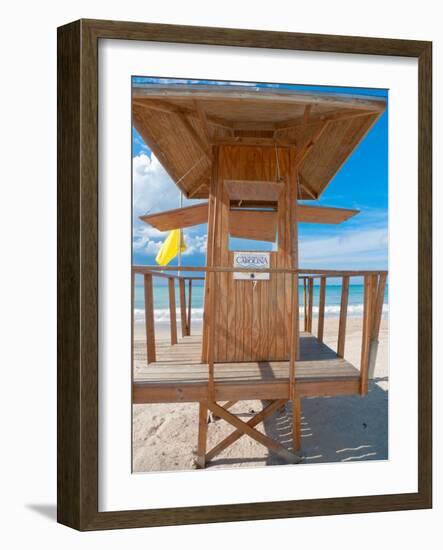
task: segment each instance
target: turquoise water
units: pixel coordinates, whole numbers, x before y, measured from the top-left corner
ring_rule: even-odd
[[[169,322],[169,301],[168,288],[163,280],[154,285],[154,299],[155,319],[159,322]],[[325,315],[330,317],[338,316],[340,307],[341,293],[341,285],[333,284],[329,284],[326,288],[326,294]],[[364,288],[362,284],[351,284],[349,288],[348,315],[353,316],[361,315],[363,310],[363,290]],[[192,318],[197,321],[202,319],[203,307],[203,281],[194,281],[192,288]],[[144,299],[143,287],[141,281],[136,281],[135,294],[135,299],[136,319],[143,319]],[[314,304],[313,309],[315,314],[318,310],[319,292],[319,285],[314,285]],[[388,286],[386,286],[383,311],[385,315],[388,310]],[[303,305],[303,287],[299,285],[299,304]],[[178,307],[179,305],[179,299],[178,284],[176,284],[176,301]]]

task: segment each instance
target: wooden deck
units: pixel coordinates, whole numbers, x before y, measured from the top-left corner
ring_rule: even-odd
[[[149,403],[196,402],[206,398],[208,393],[208,365],[201,362],[201,335],[181,338],[178,344],[171,346],[170,341],[157,341],[157,361],[136,369],[134,376],[133,395],[133,403]],[[360,390],[360,371],[344,359],[339,357],[331,348],[320,342],[310,333],[305,332],[300,334],[300,360],[296,362],[295,391],[298,397],[359,394]],[[215,364],[215,400],[288,399],[289,394],[288,377],[289,363],[280,361],[271,362],[235,362]]]

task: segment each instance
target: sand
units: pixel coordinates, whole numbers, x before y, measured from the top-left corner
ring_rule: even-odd
[[[381,324],[379,347],[374,379],[369,383],[369,394],[365,397],[356,396],[307,398],[302,400],[302,452],[305,463],[343,462],[365,460],[382,460],[388,458],[388,323],[385,318]],[[138,472],[184,470],[194,468],[197,438],[198,404],[154,404],[133,406],[133,471]],[[283,460],[247,436],[243,437],[208,464],[207,468],[251,467],[284,464]],[[292,445],[291,420],[292,408],[289,402],[285,411],[276,414],[259,426],[260,430],[290,449]],[[348,318],[345,358],[358,367],[360,360],[361,338],[361,318]],[[233,428],[221,419],[210,423],[208,429],[208,449],[228,435]],[[246,421],[263,407],[264,403],[260,401],[244,401],[237,404],[230,410]],[[338,318],[326,318],[324,342],[336,350]],[[136,326],[135,356],[139,355],[144,345],[143,326]],[[193,333],[201,331],[201,326],[194,326]],[[314,320],[313,334],[316,329]],[[167,326],[161,330],[167,331]]]

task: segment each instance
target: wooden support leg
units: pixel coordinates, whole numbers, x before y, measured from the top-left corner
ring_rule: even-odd
[[[294,452],[299,451],[301,447],[301,401],[300,397],[293,400],[293,448]]]
[[[207,400],[199,402],[199,423],[198,436],[197,459],[197,468],[205,468],[206,458],[207,431],[208,425],[207,420],[208,410]]]

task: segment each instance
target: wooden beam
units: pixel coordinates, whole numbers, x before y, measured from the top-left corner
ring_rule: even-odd
[[[208,222],[208,202],[201,203],[181,208],[142,216],[139,219],[161,231],[166,231],[194,226]]]
[[[371,379],[374,377],[375,367],[378,349],[378,338],[383,308],[385,287],[387,275],[386,272],[376,276],[376,285],[373,316],[372,322],[368,366],[368,378]]]
[[[230,400],[223,404],[223,408],[227,410],[228,410],[234,406],[238,401],[236,400]]]
[[[338,335],[337,352],[338,357],[344,357],[346,334],[347,312],[348,305],[349,285],[350,277],[345,275],[342,279],[342,288],[340,310]]]
[[[182,337],[189,336],[188,326],[187,326],[186,303],[185,281],[183,278],[179,278],[179,291],[180,307],[181,329]]]
[[[171,114],[177,115],[179,112],[193,118],[199,119],[199,115],[196,110],[182,106],[179,107],[166,101],[146,99],[133,99],[133,106]],[[231,131],[232,129],[232,123],[220,117],[215,116],[205,115],[209,124]]]
[[[207,398],[208,388],[207,383],[195,384],[184,383],[165,386],[160,384],[147,384],[138,381],[133,384],[133,403],[175,403],[196,402]],[[246,384],[217,384],[215,391],[215,397],[218,401],[235,400],[264,400],[283,399],[287,400],[288,388],[288,380],[284,380],[268,384],[259,381]],[[319,380],[297,381],[296,388],[296,398],[347,395],[358,395],[360,391],[360,380],[358,376],[348,380],[344,377],[336,380]]]
[[[295,140],[287,139],[281,139],[273,137],[234,136],[226,137],[213,138],[212,143],[216,145],[228,145],[262,147],[290,147],[296,145]]]
[[[199,415],[198,434],[197,457],[196,462],[198,468],[205,468],[206,456],[207,434],[208,423],[207,420],[208,412],[207,401],[202,399],[199,403]]]
[[[175,292],[175,279],[168,279],[169,301],[170,323],[170,335],[171,345],[174,345],[178,343],[177,336],[176,309]]]
[[[263,271],[260,269],[231,267],[209,266],[202,267],[194,266],[170,266],[148,265],[135,265],[131,267],[134,272],[142,274],[149,272],[157,276],[157,272],[162,271],[209,272],[237,272],[241,271],[246,272]],[[283,267],[281,268],[271,268],[266,270],[266,272],[273,273],[289,273],[296,272],[303,276],[306,275],[307,277],[324,275],[329,276],[361,276],[387,273],[386,271],[360,270],[319,269],[315,268],[310,269],[304,268],[289,268]]]
[[[379,332],[383,309],[385,288],[386,284],[387,274],[385,273],[381,273],[378,278],[378,282],[376,294],[376,300],[374,313],[373,318],[373,324],[371,332],[371,337],[377,339],[378,339]]]
[[[312,332],[312,325],[313,305],[313,283],[314,281],[312,277],[308,277],[308,317],[307,332]]]
[[[266,201],[277,202],[283,190],[284,186],[283,182],[270,181],[248,180],[224,180],[224,186],[229,196],[230,200],[235,201]]]
[[[317,334],[317,338],[319,342],[323,342],[324,327],[325,309],[326,285],[326,277],[322,275],[320,283],[319,307],[318,321]]]
[[[299,168],[307,157],[315,144],[318,141],[325,131],[330,121],[326,120],[317,127],[314,131],[310,138],[306,140],[305,145],[301,146],[297,153],[295,161],[295,167]]]
[[[310,185],[300,173],[299,176],[299,185],[311,198],[315,200],[318,199],[318,193],[315,192]]]
[[[303,115],[303,121],[302,119],[303,125],[307,125],[309,121],[312,108],[312,104],[309,104],[305,106],[305,109]]]
[[[212,132],[210,127],[209,126],[208,119],[204,109],[201,103],[201,102],[195,100],[194,103],[199,120],[203,128],[203,129],[207,143],[211,144],[212,140]]]
[[[209,188],[210,182],[209,178],[210,176],[210,172],[209,170],[207,175],[206,173],[193,187],[187,194],[187,198],[190,199],[194,198],[199,192],[200,191],[202,187],[206,186],[208,188],[208,192],[209,192]]]
[[[233,210],[229,211],[228,221],[229,225],[229,232],[232,237],[272,242],[276,242],[277,222],[277,212],[267,211],[246,210],[242,209],[240,210]]]
[[[368,391],[368,379],[369,361],[371,337],[371,332],[373,325],[373,315],[375,303],[375,275],[367,275],[364,279],[364,301],[363,322],[360,369],[360,395],[366,395]]]
[[[158,213],[139,216],[141,220],[161,231],[166,231],[194,226],[208,222],[208,202]],[[232,225],[234,232],[237,227],[240,231],[245,224],[251,236],[246,238],[275,241],[275,229],[271,237],[271,225],[275,212],[251,210],[233,210]],[[309,223],[339,224],[345,221],[359,213],[359,210],[306,205],[299,205],[297,210],[298,214],[298,222]],[[269,238],[262,239],[254,236],[255,227],[260,223],[264,223],[269,230]],[[256,199],[253,204],[261,204]],[[271,200],[269,204],[275,204]],[[261,232],[266,233],[265,228]],[[250,203],[241,203],[246,205]]]
[[[354,209],[349,209],[328,207],[308,205],[299,205],[298,210],[299,214],[297,222],[325,224],[338,224],[343,222],[358,214],[361,211]]]
[[[133,109],[133,124],[145,143],[153,152],[172,179],[176,181],[180,178],[181,174],[178,173],[175,164],[170,160],[168,156],[164,154],[162,149],[153,138],[152,140],[144,119],[144,114],[140,113],[138,109]]]
[[[303,126],[314,125],[323,122],[334,122],[343,120],[347,120],[364,116],[370,116],[378,113],[371,110],[349,109],[345,110],[341,109],[321,114],[313,115],[307,117],[305,116],[306,108],[303,116],[282,122],[276,124],[276,129],[274,133],[274,137],[278,135],[282,132]]]
[[[214,367],[216,324],[216,306],[215,302],[216,290],[216,273],[212,272],[209,276],[210,281],[209,292],[209,297],[210,299],[208,311],[207,322],[209,322],[208,349],[208,396],[210,400],[215,400],[215,384]]]
[[[235,121],[232,123],[232,127],[236,136],[238,131],[242,132],[245,131],[253,131],[268,132],[271,138],[276,128],[276,123],[271,121],[271,122],[256,120],[242,120],[240,121]]]
[[[212,170],[210,182],[210,189],[208,207],[208,228],[206,258],[206,267],[214,267],[215,241],[216,237],[215,232],[215,222],[217,218],[217,210],[220,206],[217,197],[218,169],[218,161],[220,152],[218,147],[213,147],[213,154],[214,160],[212,164]],[[208,274],[206,277],[204,291],[204,308],[203,323],[202,346],[202,362],[209,362],[209,354],[210,326],[212,323],[210,318],[209,309],[205,306],[210,303],[212,296],[210,286],[214,280]]]
[[[211,144],[205,141],[200,135],[189,121],[187,117],[184,113],[180,112],[177,115],[183,125],[194,141],[206,156],[211,163],[212,161],[212,156],[210,148]]]
[[[156,361],[155,329],[154,322],[154,305],[152,275],[150,274],[144,274],[144,290],[145,312],[145,328],[147,352],[147,360],[148,364]]]
[[[301,398],[297,398],[292,400],[293,408],[293,451],[296,452],[301,449]]]
[[[385,109],[385,102],[382,98],[376,99],[369,99],[363,96],[337,95],[314,93],[260,90],[253,88],[242,87],[235,90],[231,87],[191,85],[172,88],[168,87],[133,87],[133,100],[145,98],[167,101],[171,102],[175,100],[182,102],[187,99],[192,100],[201,100],[226,103],[257,103],[262,105],[267,104],[287,104],[289,109],[292,105],[320,104],[345,109],[351,108],[356,109],[369,110],[374,113],[381,112]]]
[[[188,305],[187,322],[187,326],[188,334],[190,337],[191,333],[191,329],[192,311],[192,279],[188,279]]]

